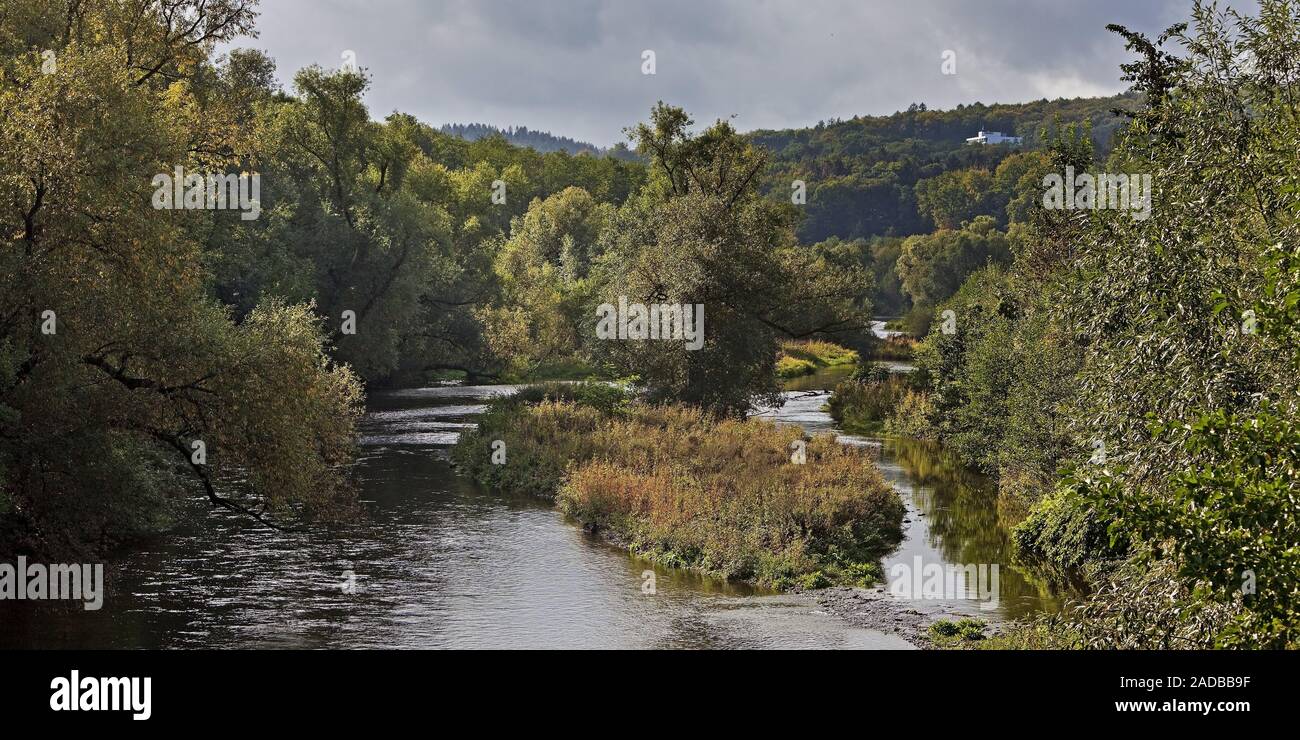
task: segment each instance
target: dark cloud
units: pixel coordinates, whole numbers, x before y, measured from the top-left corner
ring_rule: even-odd
[[[606,145],[620,139],[620,128],[642,119],[659,98],[686,107],[699,122],[733,114],[740,129],[805,126],[827,118],[894,112],[915,101],[942,108],[973,102],[1015,102],[1047,97],[1109,94],[1123,90],[1117,65],[1127,58],[1119,39],[1103,29],[1113,21],[1154,34],[1189,15],[1191,0],[903,0],[884,2],[857,0],[559,0],[553,2],[472,0],[268,0],[262,9],[260,40],[242,44],[266,49],[277,60],[283,81],[308,63],[337,66],[345,49],[353,51],[375,79],[367,100],[376,118],[399,109],[432,123],[481,121],[501,125],[524,125]],[[657,53],[657,75],[641,75],[641,52],[649,48]],[[957,75],[940,74],[941,56],[949,48],[957,53]]]

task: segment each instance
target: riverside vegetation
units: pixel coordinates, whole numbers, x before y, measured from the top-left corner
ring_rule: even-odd
[[[846,431],[856,434],[877,434],[897,426],[894,417],[895,412],[904,402],[904,396],[913,393],[913,382],[907,374],[894,373],[880,366],[867,365],[857,368],[849,379],[837,385],[827,403],[827,410],[835,421]]]
[[[827,341],[813,340],[789,340],[781,342],[776,367],[778,377],[789,378],[812,374],[823,368],[857,364],[859,359],[858,352]]]
[[[535,387],[493,403],[474,432],[463,435],[453,454],[458,465],[483,483],[497,489],[524,492],[555,500],[559,509],[589,529],[658,562],[777,588],[842,584],[872,585],[882,577],[878,559],[901,539],[902,502],[861,449],[842,445],[828,434],[806,439],[797,427],[783,427],[764,420],[716,418],[692,407],[656,405],[631,400],[615,387],[582,385]],[[504,465],[492,455],[497,449],[505,450]]]
[[[867,117],[801,130],[740,134],[725,120],[696,133],[685,111],[661,104],[610,157],[529,149],[487,132],[451,127],[470,142],[399,112],[374,119],[363,101],[371,81],[365,69],[278,70],[266,53],[238,45],[256,34],[256,0],[100,2],[0,0],[0,101],[9,114],[0,123],[0,214],[4,248],[0,253],[0,550],[66,558],[104,552],[169,527],[180,497],[195,495],[277,526],[355,514],[348,472],[365,388],[404,386],[450,377],[483,380],[573,376],[639,377],[656,401],[677,401],[732,415],[779,397],[775,358],[779,341],[826,339],[857,348],[872,308],[898,315],[913,307],[896,266],[906,237],[952,221],[963,192],[994,182],[988,206],[1027,198],[1018,185],[1039,153],[962,146],[969,129],[1035,125],[1056,116],[1094,121],[1102,145],[1120,120],[1107,110],[1122,100],[1046,101]],[[710,335],[702,352],[690,353],[590,340],[590,308],[623,294],[709,306]],[[151,208],[154,177],[177,169],[202,174],[256,173],[260,178],[258,218],[245,220],[231,210]],[[830,172],[831,180],[812,179],[811,221],[777,193],[803,170]],[[906,274],[908,287],[930,285],[922,273],[940,264],[926,252]],[[843,219],[874,203],[894,204],[868,223]],[[206,445],[206,465],[190,464],[195,442]]]
[[[5,237],[0,255],[0,551],[41,553],[53,559],[100,553],[169,527],[178,497],[197,495],[275,527],[355,515],[350,468],[365,388],[418,384],[446,376],[475,379],[556,375],[572,369],[605,378],[638,374],[651,396],[737,416],[756,398],[779,398],[774,366],[778,339],[859,330],[869,315],[871,280],[853,248],[798,244],[792,207],[758,196],[767,155],[723,120],[699,133],[683,110],[662,104],[629,132],[640,153],[633,160],[516,148],[497,136],[466,142],[399,112],[376,122],[362,101],[370,82],[365,70],[305,67],[281,89],[273,61],[259,50],[216,48],[255,33],[256,1],[96,2],[0,0],[0,104],[9,114],[0,125],[0,226]],[[590,308],[625,295],[659,295],[669,302],[709,305],[709,336],[701,353],[594,340]],[[154,177],[177,169],[198,173],[255,172],[261,182],[257,219],[229,210],[151,207]]]

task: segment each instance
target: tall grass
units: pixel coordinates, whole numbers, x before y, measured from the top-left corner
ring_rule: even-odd
[[[843,430],[855,433],[880,433],[901,402],[912,390],[908,376],[889,372],[882,368],[872,367],[837,385],[827,404],[827,410]]]
[[[805,359],[793,357],[783,354],[779,354],[777,359],[776,370],[778,377],[787,379],[810,375],[816,372],[817,366],[814,362]]]
[[[904,335],[898,335],[882,339],[878,338],[873,341],[870,351],[871,358],[877,360],[908,361],[913,359],[918,341],[912,337]]]
[[[855,351],[824,340],[788,340],[781,343],[777,361],[777,373],[779,377],[789,378],[812,374],[819,368],[825,367],[855,364],[859,359],[859,354]]]
[[[687,407],[631,404],[611,414],[580,403],[544,401],[536,404],[504,403],[484,416],[478,432],[463,437],[455,456],[474,476],[491,485],[554,497],[561,510],[587,527],[643,555],[665,563],[778,588],[873,582],[879,578],[878,558],[901,538],[902,502],[862,450],[837,444],[830,435],[805,439],[799,429],[760,420],[719,420]],[[499,439],[506,443],[507,464],[490,464],[491,441]],[[804,440],[807,462],[799,465],[791,460],[793,442]]]
[[[462,435],[452,453],[454,464],[479,481],[494,488],[552,499],[563,481],[569,461],[587,458],[595,453],[593,432],[603,423],[623,413],[630,400],[621,388],[588,383],[574,384],[548,383],[523,388],[514,396],[497,399],[479,419],[477,430]],[[505,454],[505,464],[495,464],[493,453],[499,451]],[[505,443],[503,448],[493,447],[496,442]]]

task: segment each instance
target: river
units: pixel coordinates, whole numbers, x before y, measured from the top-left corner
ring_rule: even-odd
[[[486,491],[456,473],[448,462],[448,448],[494,395],[513,390],[505,386],[440,386],[374,394],[361,428],[363,454],[357,468],[367,517],[346,526],[303,533],[272,532],[197,502],[184,508],[176,528],[108,566],[106,599],[101,611],[11,601],[0,606],[0,647],[173,648],[909,648],[897,635],[852,626],[820,609],[811,596],[773,593],[650,564],[593,538],[542,501]],[[929,562],[1006,563],[1006,533],[998,526],[991,488],[932,449],[878,440],[846,438],[846,442],[874,447],[884,474],[899,488],[908,506],[907,539],[885,565],[921,556]],[[834,430],[821,393],[789,390],[785,407],[765,415],[818,432]],[[1000,614],[1017,617],[1053,605],[1004,564]],[[654,594],[643,593],[648,571],[654,572]]]

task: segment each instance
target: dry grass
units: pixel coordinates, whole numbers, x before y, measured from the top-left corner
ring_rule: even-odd
[[[467,435],[457,458],[486,455],[489,439],[504,439],[510,454],[507,466],[470,466],[485,482],[543,494],[549,488],[563,511],[586,526],[642,554],[672,565],[692,567],[717,575],[778,587],[874,581],[878,574],[878,558],[901,537],[902,503],[863,451],[838,444],[829,435],[805,440],[800,430],[761,420],[718,420],[686,407],[634,404],[619,413],[607,414],[573,403],[544,402],[536,405],[513,404],[513,414],[488,415],[478,435]],[[797,439],[806,441],[806,464],[791,462],[791,446]]]

